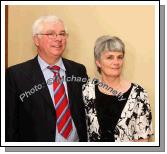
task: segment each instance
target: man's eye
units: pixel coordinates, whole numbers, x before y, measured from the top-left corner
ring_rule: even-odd
[[[65,36],[67,34],[63,33],[58,34],[61,36]]]
[[[47,35],[51,36],[55,35],[53,33],[48,33]]]

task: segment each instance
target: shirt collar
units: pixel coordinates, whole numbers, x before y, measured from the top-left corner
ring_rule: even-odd
[[[48,66],[51,66],[46,62],[38,55],[38,61],[42,71],[45,71],[43,70],[48,69]],[[60,70],[66,71],[66,69],[63,63],[63,61],[61,57],[56,64],[55,62],[55,65],[60,67]]]

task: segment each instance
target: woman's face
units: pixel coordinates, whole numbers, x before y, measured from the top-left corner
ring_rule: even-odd
[[[123,62],[124,56],[123,52],[117,51],[104,51],[104,53],[103,51],[99,60],[96,60],[96,65],[100,68],[101,72],[101,74],[109,77],[119,77],[122,71]]]

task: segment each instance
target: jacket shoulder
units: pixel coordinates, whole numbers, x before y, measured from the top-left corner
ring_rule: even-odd
[[[63,59],[63,63],[64,61],[65,65],[70,65],[74,67],[84,67],[85,69],[85,66],[83,64],[75,62],[75,61],[64,58]]]
[[[20,63],[9,67],[6,69],[6,72],[14,71],[18,70],[17,71],[25,69],[30,67],[34,60],[35,59],[30,59],[32,60],[29,60],[25,62]]]

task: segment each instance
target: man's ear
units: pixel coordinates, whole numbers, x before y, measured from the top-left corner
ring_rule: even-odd
[[[95,62],[97,66],[97,67],[101,68],[101,65],[99,60],[96,60]]]
[[[39,39],[37,35],[35,35],[34,37],[33,35],[33,40],[36,46],[39,46]]]

